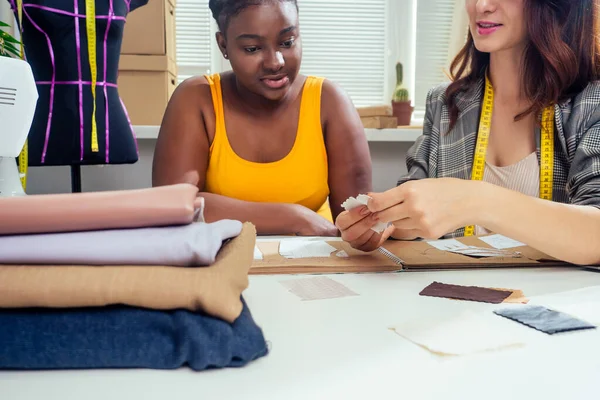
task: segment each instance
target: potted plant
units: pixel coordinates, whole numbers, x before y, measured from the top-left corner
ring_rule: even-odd
[[[408,90],[403,85],[403,65],[399,61],[396,65],[396,75],[397,81],[392,100],[393,115],[397,118],[399,126],[403,126],[410,125],[413,109]]]
[[[2,29],[11,26],[1,21],[0,22],[0,56],[20,58],[20,52],[19,48],[20,46],[20,42],[8,33]]]

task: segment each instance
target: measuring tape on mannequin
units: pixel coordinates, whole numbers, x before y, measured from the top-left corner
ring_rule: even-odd
[[[28,140],[26,139],[23,147],[18,157],[18,162],[19,174],[22,186],[24,191],[26,190],[27,182],[28,158]],[[22,17],[23,9],[22,0],[17,0],[17,11],[19,23],[20,37],[20,56],[21,60],[25,59],[24,55],[23,34],[22,21]]]
[[[93,102],[92,120],[91,121],[92,125],[91,140],[92,152],[98,152],[98,139],[96,119],[96,93],[97,73],[96,50],[96,19],[95,0],[86,0],[86,27],[87,35],[88,53],[91,75],[91,87]]]
[[[542,115],[542,121],[540,145],[540,198],[547,200],[552,200],[554,156],[554,121],[553,117],[554,113],[552,105],[544,109]],[[486,154],[489,142],[494,101],[494,94],[492,86],[486,75],[485,92],[480,118],[480,122],[475,152],[474,156],[471,180],[483,180],[484,175]],[[472,225],[465,227],[465,236],[473,236],[476,228]]]

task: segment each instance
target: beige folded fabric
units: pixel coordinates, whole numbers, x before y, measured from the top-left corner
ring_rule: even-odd
[[[248,285],[248,272],[252,263],[256,238],[256,229],[251,223],[245,223],[239,236],[224,244],[218,255],[215,263],[208,267],[135,266],[28,266],[0,265],[0,308],[48,307],[55,308],[103,306],[121,304],[147,308],[164,310],[181,308],[203,312],[232,323],[241,313],[243,306],[241,302],[241,295]]]
[[[195,219],[194,211],[203,204],[197,197],[198,188],[190,184],[177,184],[168,186],[131,190],[77,193],[32,195],[16,197],[0,197],[0,234],[42,233],[144,227],[189,224]]]

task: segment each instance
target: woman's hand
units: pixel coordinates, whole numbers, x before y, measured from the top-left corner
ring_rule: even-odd
[[[339,232],[335,225],[315,212],[303,206],[299,205],[293,204],[293,216],[293,231],[300,236],[338,236]]]
[[[478,209],[477,192],[479,182],[452,178],[439,178],[409,181],[397,187],[382,193],[370,194],[371,199],[368,204],[368,209],[372,214],[370,218],[374,221],[392,222],[396,229],[393,236],[397,238],[413,238],[436,239],[463,226],[472,224],[476,222],[476,213]]]
[[[336,220],[336,226],[340,229],[343,240],[347,242],[354,248],[364,251],[372,251],[380,247],[383,242],[388,239],[394,230],[394,226],[389,226],[383,233],[377,233],[371,229],[379,222],[369,210],[366,206],[361,206],[341,213]]]

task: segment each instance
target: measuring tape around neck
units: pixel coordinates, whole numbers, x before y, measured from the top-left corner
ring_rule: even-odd
[[[28,160],[28,139],[26,139],[23,147],[18,157],[18,167],[21,184],[25,192],[26,190],[27,182]],[[21,60],[25,59],[24,53],[23,36],[22,17],[23,11],[23,7],[22,0],[17,0],[17,9],[18,21],[20,37],[20,56]]]
[[[552,200],[554,156],[554,108],[551,106],[544,109],[542,113],[540,147],[540,186],[539,190],[540,198],[547,200]],[[485,168],[485,161],[489,140],[494,102],[494,95],[493,88],[489,80],[486,76],[484,97],[480,117],[480,121],[472,169],[471,180],[483,180]],[[471,236],[475,234],[475,225],[465,227],[465,236]]]
[[[92,118],[91,122],[92,126],[91,137],[91,142],[92,152],[98,152],[98,139],[96,119],[96,86],[97,82],[96,41],[96,19],[95,0],[86,0],[85,4],[86,6],[86,22],[87,40],[88,54],[90,66],[91,78],[91,87],[93,103],[92,106]]]

